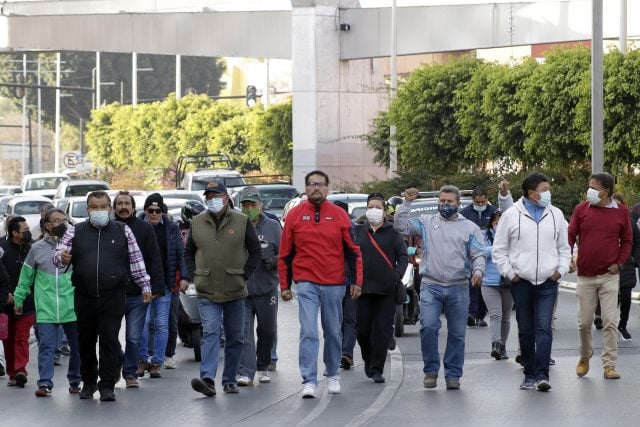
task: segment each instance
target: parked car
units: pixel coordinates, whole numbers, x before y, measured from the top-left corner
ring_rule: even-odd
[[[0,228],[3,228],[0,231],[0,236],[6,235],[5,225],[6,221],[6,214],[9,201],[18,196],[15,195],[7,195],[5,196],[0,196]]]
[[[110,190],[109,184],[100,180],[70,180],[61,182],[58,187],[54,196],[54,205],[60,209],[65,210],[68,203],[69,198],[73,197],[82,196],[86,197],[88,193],[99,190],[106,191]]]
[[[10,216],[21,216],[25,218],[31,230],[32,236],[34,240],[39,238],[41,233],[39,224],[41,216],[41,211],[45,204],[51,204],[51,199],[43,196],[16,196],[7,203],[6,214],[2,217],[0,227],[0,237],[5,236],[6,234],[6,219]]]
[[[292,198],[296,197],[299,193],[294,186],[286,184],[257,184],[251,186],[256,188],[261,197],[263,208],[264,210],[274,214],[281,220],[285,206]],[[230,194],[229,194],[234,206],[240,208],[240,194],[247,187],[245,186],[229,189]]]
[[[368,194],[358,193],[331,193],[327,196],[327,200],[332,202],[339,201],[346,203],[348,206],[348,212],[352,218],[356,218],[360,217],[357,214],[362,211],[362,207],[366,210]],[[359,212],[354,212],[357,208]]]
[[[246,185],[240,173],[233,168],[233,163],[227,154],[221,153],[209,154],[197,154],[180,156],[176,166],[176,189],[192,191],[203,191],[208,183],[216,181],[224,184],[229,187]],[[188,168],[192,168],[195,170],[187,172]]]
[[[70,197],[66,199],[66,205],[64,209],[66,215],[70,222],[74,225],[84,221],[88,218],[87,206],[87,202],[86,197],[82,196],[76,197]]]
[[[165,199],[174,199],[195,200],[204,203],[204,198],[201,191],[194,191],[173,189],[171,190],[162,190],[156,191]]]
[[[4,186],[0,186],[0,195],[12,195],[20,193],[22,191],[20,186],[8,185],[2,185]]]
[[[71,180],[65,173],[37,173],[35,174],[28,174],[23,177],[21,185],[22,194],[26,196],[44,196],[53,199],[57,189],[61,182]]]

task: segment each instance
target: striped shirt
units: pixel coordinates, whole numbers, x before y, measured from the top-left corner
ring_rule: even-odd
[[[133,280],[141,289],[143,293],[151,293],[150,278],[146,270],[142,254],[140,250],[134,235],[129,226],[124,225],[124,231],[128,246],[129,266],[131,276]],[[59,239],[56,249],[53,254],[53,263],[59,268],[63,268],[67,267],[61,262],[61,256],[63,252],[71,253],[72,249],[72,244],[75,234],[75,226],[69,225],[63,237]]]

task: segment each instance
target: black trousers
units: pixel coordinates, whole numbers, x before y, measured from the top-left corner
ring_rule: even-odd
[[[99,376],[100,381],[97,385],[99,390],[113,390],[120,365],[120,352],[119,333],[125,310],[125,294],[123,286],[122,292],[112,292],[102,295],[98,298],[91,298],[75,293],[75,309],[77,317],[78,331],[78,339],[81,364],[80,368],[82,380],[85,384],[96,384]],[[96,346],[99,342],[99,359],[96,358]]]
[[[619,291],[620,320],[619,325],[620,327],[624,327],[626,328],[629,316],[631,305],[632,288],[620,288]]]
[[[245,301],[244,326],[244,343],[242,347],[242,353],[240,361],[239,374],[253,379],[256,371],[267,371],[268,367],[271,362],[271,351],[276,338],[277,324],[277,313],[278,307],[277,303],[278,293],[276,289],[272,293],[256,296],[248,296]],[[257,327],[254,326],[257,320]]]
[[[365,373],[369,376],[374,374],[383,372],[389,341],[393,332],[393,321],[395,305],[395,294],[386,295],[363,293],[357,301],[358,305],[357,310],[357,339],[365,365]]]

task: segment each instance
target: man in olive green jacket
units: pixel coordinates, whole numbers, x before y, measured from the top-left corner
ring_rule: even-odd
[[[206,200],[207,210],[194,218],[185,249],[185,260],[189,274],[193,278],[197,293],[203,330],[202,345],[202,360],[200,366],[200,378],[194,378],[191,383],[193,390],[213,397],[216,393],[214,380],[217,372],[221,326],[224,325],[225,343],[224,369],[222,380],[224,393],[238,393],[236,377],[238,372],[242,348],[244,341],[244,309],[247,292],[246,282],[261,260],[261,246],[253,225],[246,215],[236,211],[230,206],[226,187],[222,183],[212,182],[207,185],[204,194]]]

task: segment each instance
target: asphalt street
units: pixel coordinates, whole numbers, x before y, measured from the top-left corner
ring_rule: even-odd
[[[445,390],[442,372],[436,389],[427,390],[422,387],[422,361],[419,344],[418,326],[407,326],[396,350],[390,353],[385,368],[386,384],[375,384],[365,377],[357,345],[354,369],[341,372],[342,394],[328,395],[323,381],[319,386],[317,399],[301,399],[301,381],[297,363],[298,324],[296,303],[281,303],[279,314],[279,363],[270,383],[241,388],[239,394],[227,395],[221,392],[219,368],[217,382],[218,396],[207,398],[191,390],[190,380],[198,375],[198,363],[194,360],[192,350],[178,346],[178,369],[164,371],[161,379],[142,378],[140,389],[125,389],[123,380],[116,387],[117,401],[112,403],[86,400],[80,400],[67,392],[66,370],[67,358],[56,368],[53,395],[47,398],[35,398],[37,374],[37,348],[32,344],[28,384],[24,389],[6,388],[7,376],[0,378],[0,426],[215,426],[399,426],[502,426],[593,426],[597,425],[634,426],[638,424],[635,398],[640,387],[640,375],[637,368],[640,361],[640,326],[638,305],[633,305],[628,327],[635,340],[620,343],[620,355],[617,367],[622,376],[621,380],[604,380],[599,355],[601,347],[601,331],[594,331],[595,353],[589,374],[584,378],[576,378],[577,349],[576,300],[572,291],[562,290],[560,294],[552,354],[557,363],[550,371],[551,391],[547,393],[518,390],[523,371],[514,360],[517,344],[515,334],[515,315],[512,315],[512,334],[508,343],[509,360],[496,361],[490,357],[489,328],[468,328],[465,367],[461,390]],[[443,352],[446,330],[443,326],[440,347]]]

